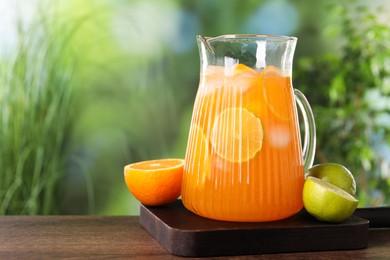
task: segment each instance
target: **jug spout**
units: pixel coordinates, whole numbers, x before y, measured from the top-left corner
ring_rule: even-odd
[[[206,37],[202,35],[197,35],[197,40],[198,46],[200,50],[206,50],[212,53],[214,53],[213,47],[210,44],[208,40],[209,37]]]

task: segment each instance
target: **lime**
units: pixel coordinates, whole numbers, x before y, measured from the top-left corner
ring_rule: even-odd
[[[326,163],[320,164],[314,166],[307,171],[306,176],[312,176],[321,179],[330,183],[342,189],[352,195],[355,195],[356,191],[356,183],[354,178],[351,172],[347,168],[340,164],[334,163]]]
[[[305,209],[313,216],[321,221],[334,222],[340,222],[349,218],[355,210],[358,204],[358,200],[356,199],[350,194],[330,183],[324,180],[309,176],[304,183],[303,192],[303,201]]]

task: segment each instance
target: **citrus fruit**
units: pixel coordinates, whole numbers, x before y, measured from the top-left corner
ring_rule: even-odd
[[[195,124],[192,124],[190,130],[188,148],[187,150],[185,171],[191,173],[194,178],[198,184],[204,184],[205,180],[209,176],[210,166],[209,143],[201,127]]]
[[[183,172],[184,160],[180,159],[159,159],[157,160],[152,160],[139,162],[127,165],[124,168],[124,177],[126,185],[135,198],[145,205],[150,206],[156,206],[166,204],[174,201],[180,196],[181,192],[182,178]]]
[[[272,113],[278,118],[284,121],[290,120],[291,114],[291,104],[295,104],[293,99],[290,78],[282,76],[281,71],[277,67],[271,66],[267,66],[262,72],[263,85],[262,89],[263,89],[264,100],[267,106]]]
[[[238,107],[224,109],[216,118],[211,133],[211,142],[213,149],[218,156],[230,162],[244,162],[249,160],[254,157],[261,150],[264,135],[262,125],[260,119],[247,109]]]
[[[224,80],[223,67],[213,66],[208,66],[201,78],[195,102],[193,115],[192,122],[198,125],[209,135],[216,114],[219,113],[219,106],[218,106],[221,102],[222,91],[224,84]]]
[[[264,114],[264,110],[262,88],[261,84],[262,82],[261,78],[261,74],[255,70],[242,64],[238,64],[233,67],[233,75],[228,81],[226,85],[225,92],[229,96],[229,100],[232,105],[227,107],[242,107],[247,109],[253,113],[261,119]]]
[[[340,222],[349,218],[353,213],[358,205],[358,201],[352,195],[330,183],[321,179],[309,176],[305,181],[303,189],[303,201],[305,209],[313,216],[321,221],[334,222]]]
[[[326,163],[320,164],[314,166],[307,171],[306,175],[316,177],[326,181],[338,187],[351,194],[351,195],[355,195],[356,191],[356,183],[354,178],[351,172],[347,168],[340,164],[334,163]]]
[[[231,75],[234,76],[241,75],[239,76],[250,78],[257,77],[259,76],[259,72],[243,64],[239,63],[232,67],[231,71]]]
[[[259,117],[261,113],[262,93],[260,82],[260,73],[242,64],[237,64],[231,67],[210,66],[203,72],[200,83],[194,108],[194,122],[202,127],[207,136],[209,136],[212,129],[212,124],[215,120],[215,116],[225,109],[231,107],[245,107]]]

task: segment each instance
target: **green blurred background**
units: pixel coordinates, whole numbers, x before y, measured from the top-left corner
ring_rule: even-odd
[[[390,40],[388,11],[390,4],[387,0],[358,1],[252,0],[119,0],[17,1],[0,1],[0,107],[0,214],[93,214],[116,215],[139,214],[139,204],[128,191],[123,180],[123,165],[142,160],[173,157],[184,158],[191,114],[199,78],[199,60],[195,35],[216,36],[223,34],[244,33],[293,35],[299,38],[294,60],[293,85],[304,92],[312,105],[317,125],[317,150],[315,162],[337,162],[345,165],[353,172],[358,184],[360,207],[390,205]]]

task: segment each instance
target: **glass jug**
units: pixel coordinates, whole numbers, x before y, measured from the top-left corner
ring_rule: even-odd
[[[220,220],[247,222],[274,221],[288,217],[303,209],[302,194],[304,179],[304,170],[312,166],[315,150],[315,125],[311,108],[303,94],[298,90],[293,88],[291,82],[293,59],[297,38],[293,37],[266,35],[224,35],[212,38],[201,36],[197,36],[201,64],[200,69],[200,80],[193,111],[185,159],[182,190],[182,200],[185,207],[191,211],[203,217]],[[302,150],[297,107],[300,108],[305,132]]]

